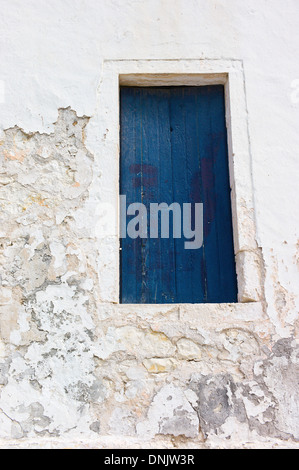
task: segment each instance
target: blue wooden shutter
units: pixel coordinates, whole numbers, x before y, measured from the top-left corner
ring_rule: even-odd
[[[120,271],[121,275],[120,298],[121,303],[212,303],[237,301],[237,290],[233,242],[226,127],[225,123],[224,88],[219,85],[195,87],[122,87],[120,91],[120,194],[127,196],[127,208],[131,203],[142,202],[148,209],[153,202],[170,204],[176,201],[180,204],[202,202],[204,217],[204,240],[201,248],[189,250],[184,248],[185,238],[173,238],[170,226],[170,238],[121,238]],[[133,217],[127,216],[127,222]]]

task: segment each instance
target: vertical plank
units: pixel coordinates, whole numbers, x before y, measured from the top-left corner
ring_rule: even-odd
[[[165,89],[143,89],[142,93],[143,99],[143,154],[142,158],[143,178],[142,189],[143,201],[149,212],[150,204],[164,202],[172,204],[172,188],[171,179],[172,169],[169,122],[169,92]],[[142,298],[145,303],[170,303],[175,301],[174,281],[175,275],[173,251],[174,251],[172,238],[162,239],[159,233],[159,238],[149,238],[143,241],[144,245],[142,260],[144,274],[143,279]],[[148,234],[150,235],[150,220],[148,216]]]
[[[171,90],[170,117],[171,127],[172,131],[171,135],[173,170],[173,199],[180,204],[182,208],[184,203],[202,202],[195,196],[200,196],[192,190],[192,185],[197,176],[199,167],[199,157],[197,149],[196,128],[195,130],[196,118],[195,111],[194,89],[187,87],[176,87]],[[202,256],[201,249],[197,250],[187,250],[184,248],[185,238],[175,240],[176,272],[176,284],[177,302],[184,303],[192,303],[201,302],[204,300],[201,280],[199,274],[200,261]]]
[[[215,216],[217,239],[216,237],[217,246],[216,251],[218,256],[219,276],[218,285],[214,287],[214,291],[219,293],[215,296],[215,301],[222,302],[237,302],[237,288],[234,253],[233,242],[233,237],[230,189],[228,162],[227,137],[225,119],[225,113],[224,90],[223,86],[210,86],[208,89],[209,102],[210,124],[210,130],[213,144],[214,180],[213,192],[215,196],[216,205],[215,212]]]
[[[140,151],[141,145],[141,125],[142,119],[140,105],[140,89],[132,88],[121,89],[120,98],[120,132],[121,148],[120,171],[120,194],[126,195],[127,201],[127,206],[134,202],[141,201],[141,182],[140,175],[141,155]],[[124,303],[134,303],[141,298],[141,287],[142,271],[141,254],[141,238],[133,239],[128,237],[121,240],[120,293],[120,301]]]
[[[204,233],[203,250],[202,267],[204,279],[205,291],[204,302],[217,302],[218,294],[217,289],[219,285],[219,276],[220,270],[217,246],[217,236],[215,215],[216,211],[216,205],[214,163],[214,151],[215,141],[211,129],[211,121],[209,101],[209,86],[198,89],[197,100],[198,130],[199,139],[200,169],[202,199],[204,210]]]
[[[141,163],[142,167],[142,203],[146,206],[148,213],[149,203],[159,196],[158,189],[159,173],[158,175],[159,149],[159,121],[157,104],[154,93],[146,89],[141,89],[141,105],[143,110],[142,121],[142,159]],[[149,238],[150,219],[148,214],[148,238],[142,241],[142,292],[141,303],[161,303],[156,290],[161,287],[161,273],[159,267],[159,257],[160,253],[159,240],[154,241]]]
[[[192,204],[192,212],[195,204],[202,202],[202,188],[200,182],[200,156],[198,143],[199,139],[197,121],[196,105],[198,93],[201,88],[193,87],[182,87],[183,96],[182,103],[182,108],[184,112],[184,131],[185,153],[185,164],[186,174],[185,178],[184,201]],[[186,296],[185,289],[182,293],[182,302],[200,303],[205,301],[205,285],[204,274],[202,271],[203,247],[195,250],[187,250],[182,247],[186,274],[185,281],[190,287],[190,294]]]
[[[173,201],[173,187],[172,182],[173,178],[172,174],[173,170],[171,146],[170,134],[169,105],[170,93],[168,89],[161,89],[156,91],[157,102],[158,106],[159,128],[159,170],[158,174],[159,182],[159,199],[151,202],[165,203],[170,206]],[[175,281],[176,277],[175,260],[175,251],[173,235],[173,228],[172,215],[170,211],[169,220],[169,239],[159,237],[160,249],[160,254],[159,259],[160,263],[159,268],[160,272],[161,286],[158,286],[159,298],[159,303],[172,303],[176,301],[176,288]]]
[[[205,302],[213,303],[222,302],[237,302],[237,292],[233,240],[230,192],[228,166],[227,141],[225,121],[224,98],[224,90],[222,86],[207,86],[200,89],[200,98],[197,103],[197,107],[199,127],[199,145],[201,157],[201,180],[204,210],[204,257],[203,262],[205,267],[206,283],[206,297]]]

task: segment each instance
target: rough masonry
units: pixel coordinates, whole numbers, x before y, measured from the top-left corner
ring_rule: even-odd
[[[27,133],[16,126],[5,131],[0,147],[0,202],[1,206],[0,249],[1,280],[0,299],[0,443],[9,446],[34,446],[36,442],[59,446],[66,442],[78,445],[92,446],[100,442],[102,446],[220,447],[295,446],[299,439],[298,346],[293,334],[279,339],[265,310],[255,303],[244,303],[240,311],[236,312],[233,305],[201,306],[133,306],[102,303],[98,275],[98,260],[101,256],[93,236],[92,219],[87,221],[84,210],[93,176],[93,156],[85,146],[85,129],[90,118],[78,116],[71,108],[60,109],[53,134]],[[287,309],[287,298],[280,295],[281,309]]]

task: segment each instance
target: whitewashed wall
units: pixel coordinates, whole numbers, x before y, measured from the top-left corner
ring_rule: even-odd
[[[299,236],[298,232],[299,64],[299,4],[297,0],[252,0],[245,2],[233,0],[29,0],[1,0],[0,141],[1,267],[0,324],[0,446],[134,446],[246,447],[269,446],[297,446],[299,436],[298,357],[298,302]],[[107,135],[118,133],[116,128],[96,130],[95,123],[104,123],[109,109],[109,90],[104,101],[100,99],[105,71],[104,62],[114,59],[146,60],[203,60],[238,61],[243,71],[254,202],[255,236],[262,287],[261,302],[242,304],[240,308],[220,306],[185,309],[181,306],[132,308],[116,307],[105,299],[106,286],[115,286],[116,278],[100,279],[114,257],[111,240],[98,240],[94,202],[103,199],[106,185],[101,186],[101,174],[110,168]]]

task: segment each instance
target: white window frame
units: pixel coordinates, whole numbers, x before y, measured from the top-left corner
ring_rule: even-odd
[[[119,304],[119,219],[118,215],[119,205],[119,90],[120,86],[168,86],[191,85],[197,86],[223,84],[225,92],[226,124],[227,128],[233,228],[238,290],[238,303],[232,304],[236,309],[241,308],[241,304],[254,303],[261,305],[262,297],[262,269],[256,235],[250,148],[244,74],[242,61],[238,60],[181,59],[175,60],[104,60],[98,92],[97,108],[87,127],[86,144],[95,157],[93,185],[89,194],[95,219],[95,237],[97,241],[99,257],[97,262],[100,290],[100,304]],[[205,304],[196,304],[200,310]]]

